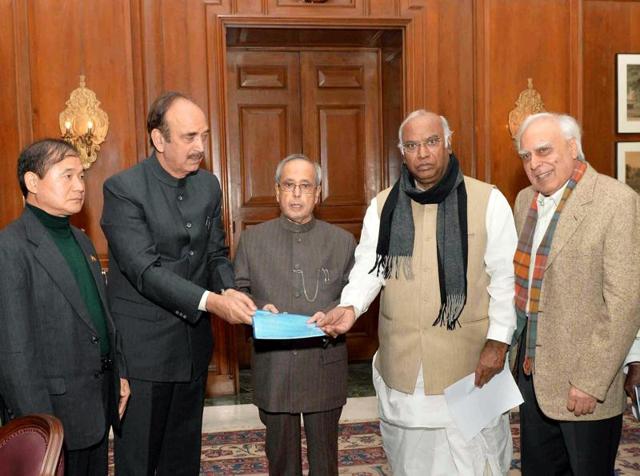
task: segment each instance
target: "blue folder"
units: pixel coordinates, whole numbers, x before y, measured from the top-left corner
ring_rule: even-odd
[[[283,313],[272,313],[267,311],[257,310],[253,317],[253,334],[255,339],[275,339],[279,340],[290,339],[296,339],[316,337],[321,337],[326,335],[313,323],[309,324],[307,322],[310,316]]]

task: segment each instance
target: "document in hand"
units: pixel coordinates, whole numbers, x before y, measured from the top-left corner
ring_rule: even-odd
[[[315,323],[310,324],[306,323],[310,316],[282,313],[275,313],[259,310],[253,315],[253,334],[255,339],[296,339],[326,336],[320,329],[316,327]]]
[[[456,382],[444,390],[444,396],[452,419],[467,441],[471,440],[491,421],[503,413],[519,405],[524,401],[509,369],[504,369],[481,388],[476,387],[474,383],[475,377],[473,373]]]

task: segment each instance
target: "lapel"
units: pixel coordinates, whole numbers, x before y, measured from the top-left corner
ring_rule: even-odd
[[[527,217],[534,196],[535,196],[536,191],[530,186],[520,192],[522,194],[517,197],[514,212],[514,219],[516,226],[518,235],[518,239],[520,239],[520,234]]]
[[[546,269],[548,269],[554,260],[562,250],[565,245],[576,231],[588,213],[588,206],[593,200],[594,189],[597,181],[597,173],[589,164],[583,178],[579,181],[565,205],[562,211],[554,234],[550,252],[546,264]]]
[[[56,285],[79,317],[94,332],[96,332],[89,314],[81,295],[75,279],[65,259],[57,247],[55,243],[44,226],[40,223],[35,215],[27,209],[23,212],[22,219],[25,227],[27,240],[31,242],[35,247],[34,256]]]
[[[76,228],[72,226],[72,232],[77,242],[82,250],[91,272],[98,291],[104,312],[105,317],[110,331],[115,328],[112,321],[107,300],[106,299],[106,290],[104,278],[102,274],[102,270],[94,248],[84,234]]]

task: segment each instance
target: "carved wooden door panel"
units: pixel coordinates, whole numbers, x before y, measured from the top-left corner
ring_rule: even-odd
[[[315,212],[318,218],[345,228],[359,238],[362,221],[366,207],[381,185],[381,133],[379,53],[375,50],[337,51],[302,50],[296,51],[252,50],[228,48],[227,55],[229,191],[231,208],[230,215],[233,222],[231,240],[235,250],[241,233],[246,227],[277,217],[280,212],[274,197],[274,174],[277,163],[288,154],[301,152],[320,163],[323,171],[322,198]],[[347,339],[350,358],[356,360],[370,358],[377,347],[377,305],[359,320]],[[238,361],[242,368],[250,363],[249,328],[237,332]]]
[[[298,52],[249,51],[229,49],[227,57],[228,84],[228,132],[229,188],[231,208],[233,247],[234,251],[241,233],[246,227],[277,217],[279,212],[274,196],[274,172],[279,161],[287,155],[302,151],[302,141],[300,115],[299,56]]]
[[[301,51],[301,76],[303,139],[304,154],[320,162],[323,171],[322,200],[316,211],[316,217],[347,229],[359,239],[363,217],[369,202],[381,188],[381,99],[381,83],[378,50],[361,50],[346,51]],[[377,337],[377,319],[378,307],[376,302],[366,315],[361,317],[347,336],[350,360],[360,360],[371,358],[378,346]]]

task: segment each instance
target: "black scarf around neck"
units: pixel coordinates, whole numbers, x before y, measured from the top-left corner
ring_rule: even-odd
[[[400,177],[391,189],[381,214],[375,266],[369,271],[388,279],[393,276],[398,277],[399,268],[402,268],[406,279],[413,279],[411,259],[413,253],[415,234],[411,203],[411,199],[421,204],[438,204],[436,233],[438,265],[441,305],[438,316],[432,325],[446,325],[448,330],[454,330],[458,324],[458,320],[466,302],[468,246],[467,235],[467,196],[463,178],[458,161],[454,154],[450,154],[448,167],[442,179],[431,188],[424,191],[418,189],[405,164],[402,165]]]

